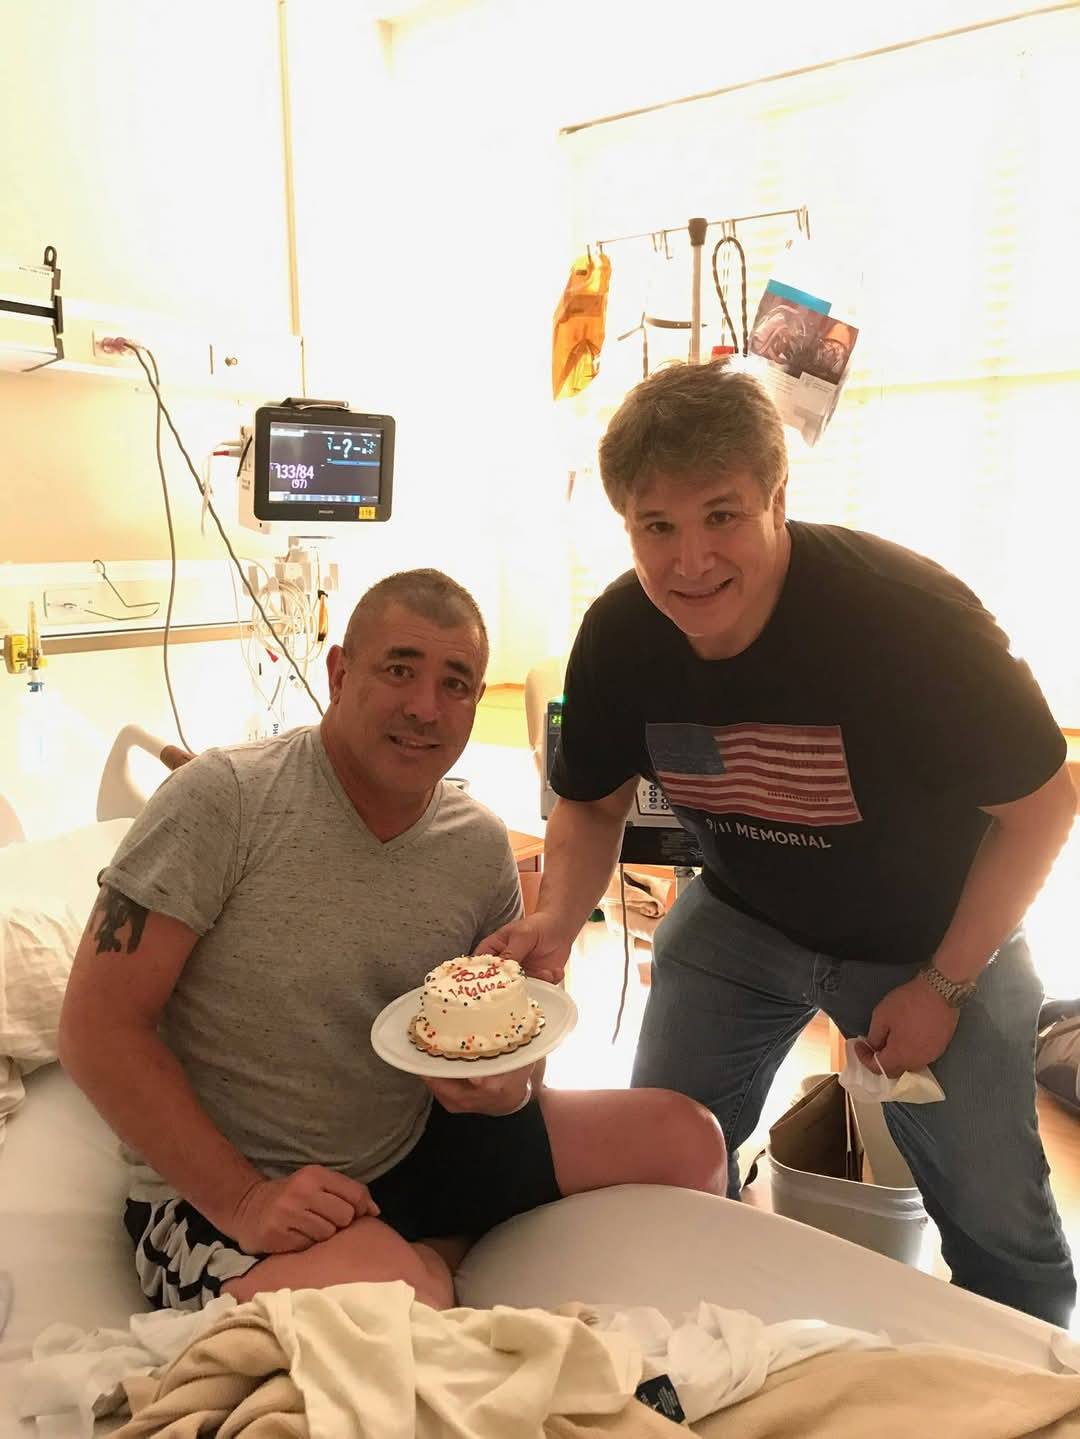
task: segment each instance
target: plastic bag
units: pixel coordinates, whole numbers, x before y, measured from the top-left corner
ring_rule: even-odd
[[[596,259],[588,253],[575,259],[565,289],[555,312],[553,327],[552,377],[553,396],[556,400],[580,393],[596,376],[605,334],[606,311],[611,272],[611,262],[602,252]]]

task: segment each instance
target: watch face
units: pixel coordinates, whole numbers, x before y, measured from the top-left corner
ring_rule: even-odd
[[[947,981],[947,990],[943,990],[943,996],[951,1007],[959,1008],[966,1004],[972,997],[976,990],[976,983],[972,981],[960,983]]]

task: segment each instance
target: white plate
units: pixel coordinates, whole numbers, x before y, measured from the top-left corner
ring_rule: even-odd
[[[530,1065],[555,1049],[577,1024],[577,1007],[565,990],[540,980],[527,977],[526,982],[530,998],[538,1002],[545,1017],[545,1026],[528,1044],[503,1055],[473,1060],[451,1060],[431,1055],[413,1045],[408,1035],[408,1024],[419,1008],[420,986],[391,1002],[376,1018],[371,1029],[371,1046],[383,1060],[397,1069],[426,1077],[449,1078],[473,1078],[507,1073]]]

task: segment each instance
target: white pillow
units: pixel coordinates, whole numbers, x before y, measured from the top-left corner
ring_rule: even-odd
[[[57,1033],[60,1010],[73,957],[97,893],[97,874],[107,865],[132,822],[126,818],[90,825],[43,840],[16,843],[0,848],[0,1140],[6,1117],[23,1099],[22,1075],[57,1058]]]
[[[24,1097],[22,1077],[40,1066],[56,1060],[59,1016],[71,965],[87,916],[76,912],[63,897],[4,900],[0,909],[0,1140],[7,1116],[20,1106]]]
[[[0,1056],[16,1060],[23,1073],[57,1058],[57,1032],[60,1009],[71,965],[87,916],[78,914],[63,898],[6,902],[0,920]]]

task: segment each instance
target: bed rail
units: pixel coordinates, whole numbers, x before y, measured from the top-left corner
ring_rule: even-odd
[[[130,760],[133,749],[145,751],[172,770],[191,756],[187,752],[167,743],[140,726],[132,724],[123,727],[118,733],[105,762],[99,787],[96,808],[97,820],[102,821],[117,818],[133,818],[140,812],[147,796],[131,773]]]

